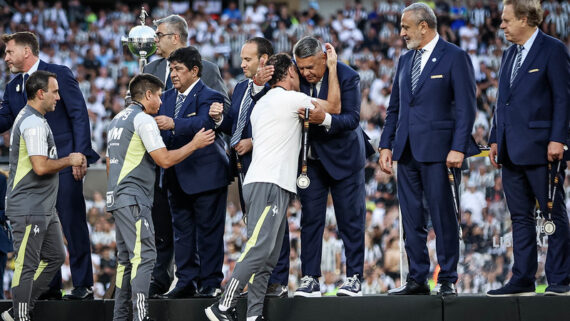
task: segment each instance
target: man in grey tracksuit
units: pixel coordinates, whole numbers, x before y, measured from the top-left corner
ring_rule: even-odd
[[[59,97],[59,89],[55,74],[45,71],[37,71],[30,76],[25,85],[28,103],[19,113],[12,128],[9,162],[10,166],[6,204],[6,214],[13,227],[14,246],[16,253],[15,267],[12,283],[12,292],[13,308],[3,312],[1,316],[4,321],[28,321],[36,299],[47,289],[50,282],[63,263],[66,256],[60,223],[55,207],[59,183],[58,172],[66,167],[82,165],[86,160],[82,153],[72,153],[58,160],[53,134],[44,116],[48,112],[54,111]]]
[[[155,162],[160,166],[166,168],[178,163],[196,150],[212,143],[214,139],[214,132],[201,130],[192,141],[179,149],[167,151],[154,118],[149,115],[156,114],[161,104],[160,96],[164,84],[156,77],[149,74],[140,74],[133,78],[128,86],[133,101],[128,107],[115,116],[109,126],[107,155],[108,187],[106,197],[107,209],[114,215],[116,227],[116,240],[118,251],[118,260],[114,314],[114,321],[126,321],[129,313],[129,301],[132,301],[133,313],[133,321],[149,321],[147,300],[151,275],[156,257],[156,250],[154,240],[154,230],[151,213],[154,192]]]

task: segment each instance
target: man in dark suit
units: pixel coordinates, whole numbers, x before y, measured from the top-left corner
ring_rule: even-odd
[[[457,267],[459,256],[459,240],[458,223],[454,209],[451,189],[448,178],[447,168],[451,168],[459,182],[459,170],[465,157],[478,153],[478,149],[471,135],[476,110],[474,70],[466,52],[440,38],[438,34],[436,17],[431,8],[422,3],[414,3],[403,10],[400,35],[406,40],[409,51],[400,58],[393,84],[393,88],[381,139],[379,164],[384,172],[392,175],[392,161],[398,161],[398,195],[400,202],[405,239],[405,246],[409,262],[409,272],[406,284],[400,288],[392,290],[389,295],[430,294],[427,282],[430,264],[426,243],[427,237],[427,224],[424,213],[429,212],[436,235],[436,248],[438,260],[441,269],[438,278],[439,289],[438,295],[456,295]],[[428,208],[424,208],[424,197]]]
[[[176,287],[165,295],[168,298],[181,298],[195,295],[198,289],[198,296],[213,297],[221,294],[220,284],[223,278],[222,270],[223,258],[223,239],[227,193],[227,186],[229,182],[229,162],[221,138],[217,137],[215,143],[196,152],[179,164],[165,171],[165,178],[173,221],[174,243],[177,282]],[[174,88],[163,93],[163,102],[156,120],[168,149],[176,149],[190,141],[201,128],[213,129],[215,125],[209,114],[210,105],[215,102],[223,102],[223,95],[205,86],[200,79],[202,72],[201,56],[194,47],[176,49],[169,57],[171,78]]]
[[[246,79],[237,84],[232,95],[232,102],[229,110],[224,117],[223,113],[224,109],[221,103],[214,103],[210,109],[210,115],[216,123],[217,128],[231,137],[230,142],[232,149],[230,156],[230,177],[238,176],[238,186],[240,194],[240,202],[243,214],[247,213],[242,191],[242,179],[246,174],[252,159],[252,134],[250,120],[250,116],[256,102],[268,91],[269,87],[264,85],[266,81],[261,76],[261,71],[268,74],[272,74],[273,66],[264,67],[264,63],[273,53],[273,46],[266,38],[254,37],[244,44],[241,51],[241,67]],[[289,259],[290,249],[288,228],[286,229],[279,259],[271,275],[267,289],[266,296],[273,297],[286,297],[288,293],[287,289],[289,274]]]
[[[338,291],[338,295],[361,295],[361,282],[363,274],[364,252],[364,233],[365,211],[364,167],[366,158],[366,141],[362,130],[359,126],[359,118],[361,97],[359,76],[354,70],[338,61],[337,70],[341,93],[341,109],[339,114],[329,114],[320,109],[312,110],[310,115],[308,168],[307,172],[311,183],[308,188],[298,190],[303,208],[303,214],[301,218],[301,255],[303,279],[300,287],[295,291],[295,296],[313,297],[320,296],[319,284],[322,244],[322,237],[325,225],[325,213],[328,194],[332,194],[339,232],[345,246],[346,260],[346,280]],[[293,52],[301,76],[301,92],[311,96],[326,99],[328,92],[328,70],[321,42],[312,37],[305,37],[296,44]]]
[[[173,280],[173,267],[174,251],[172,225],[172,218],[168,202],[166,188],[162,187],[160,168],[156,167],[157,177],[155,181],[154,202],[152,210],[152,216],[155,228],[155,241],[157,253],[157,259],[153,270],[152,279],[149,291],[149,297],[155,298],[168,291]],[[188,28],[186,20],[178,15],[172,15],[155,21],[156,31],[155,41],[157,46],[157,53],[161,58],[153,61],[145,66],[143,72],[155,75],[165,84],[165,90],[172,89],[172,83],[170,76],[168,57],[174,50],[187,46]],[[221,77],[218,67],[213,63],[202,59],[203,71],[203,77],[201,78],[205,85],[221,93],[224,97],[224,104],[227,110],[230,102],[227,94],[227,90]]]
[[[10,129],[18,112],[28,103],[24,88],[24,83],[31,74],[37,70],[45,70],[56,74],[59,85],[62,89],[60,93],[61,99],[57,102],[56,111],[48,114],[46,118],[53,132],[56,146],[60,157],[64,157],[73,152],[78,152],[84,154],[88,162],[83,162],[84,166],[74,166],[69,169],[62,170],[59,174],[60,181],[56,206],[67,242],[70,259],[71,272],[74,289],[66,298],[71,299],[84,299],[93,298],[92,286],[93,280],[89,233],[87,228],[85,203],[83,195],[83,184],[82,180],[86,173],[87,163],[91,164],[98,160],[99,156],[91,147],[91,137],[86,105],[78,84],[70,69],[65,66],[45,63],[38,58],[39,46],[36,36],[28,32],[20,32],[8,35],[3,35],[2,39],[6,46],[6,55],[5,60],[12,73],[19,73],[6,87],[0,111],[0,132]],[[61,273],[58,272],[50,286],[48,297],[61,298]]]
[[[569,225],[564,199],[563,187],[566,165],[563,155],[568,136],[570,112],[570,57],[564,43],[545,34],[538,29],[544,13],[538,0],[508,1],[504,2],[501,27],[506,37],[513,45],[504,52],[501,64],[498,99],[489,140],[491,147],[489,156],[492,164],[497,168],[502,167],[503,186],[512,222],[514,262],[511,279],[504,287],[487,292],[487,296],[518,296],[535,295],[535,276],[537,269],[536,222],[534,218],[535,198],[543,213],[547,213],[549,187],[556,188],[551,215],[556,228],[554,234],[548,236],[548,250],[545,269],[548,284],[545,295],[570,295],[570,270]],[[553,181],[555,176],[559,176],[557,185],[548,181],[549,176]],[[561,161],[560,172],[556,172],[557,161]],[[547,169],[549,163],[553,164],[550,174]]]

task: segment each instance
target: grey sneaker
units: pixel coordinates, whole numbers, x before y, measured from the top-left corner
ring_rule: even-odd
[[[337,292],[337,296],[362,296],[361,285],[360,277],[357,273],[351,277],[348,277],[344,283],[342,284]]]
[[[16,320],[14,318],[13,309],[11,308],[1,313],[0,317],[1,317],[3,321],[12,321]]]
[[[295,291],[294,296],[297,297],[321,297],[320,286],[319,281],[315,278],[311,276],[304,276],[301,280],[301,284],[299,288]]]

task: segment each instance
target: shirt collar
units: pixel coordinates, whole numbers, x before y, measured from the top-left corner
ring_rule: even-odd
[[[34,73],[34,72],[38,70],[39,65],[40,61],[40,59],[37,59],[36,63],[26,72],[25,71],[24,76],[25,74],[30,75]]]
[[[527,51],[527,54],[530,50],[538,34],[538,29],[537,27],[534,33],[533,33],[529,39],[525,42],[523,46],[526,53]]]
[[[424,49],[424,55],[426,55],[426,53],[429,58],[429,56],[434,49],[437,44],[439,37],[438,33],[436,33],[435,37],[427,44],[421,49]]]
[[[184,94],[186,98],[198,82],[200,79],[199,77],[195,82],[188,87],[186,91],[181,94]],[[181,92],[177,93],[180,94],[180,93]]]

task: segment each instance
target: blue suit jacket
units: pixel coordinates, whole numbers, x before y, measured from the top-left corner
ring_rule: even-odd
[[[79,88],[77,81],[68,67],[60,65],[46,63],[40,60],[38,70],[45,70],[56,74],[59,88],[59,94],[61,99],[57,102],[54,112],[47,113],[45,116],[52,131],[57,149],[58,157],[64,157],[73,152],[79,152],[85,155],[89,164],[93,163],[99,159],[99,155],[91,148],[91,134],[87,110],[84,98]],[[16,91],[17,86],[22,84],[22,79],[23,75],[19,74],[13,80],[9,82],[6,88],[0,111],[0,132],[3,132],[11,128],[14,121],[19,112],[27,103],[27,97],[24,90],[20,87],[20,92]],[[72,171],[70,167],[60,172],[60,173]]]
[[[174,166],[179,183],[184,192],[188,194],[194,194],[222,187],[229,184],[228,167],[228,160],[221,137],[217,136],[214,143],[196,151],[180,163]],[[186,98],[182,107],[178,118],[174,119],[175,125],[175,131],[162,131],[162,137],[168,149],[177,149],[191,141],[196,133],[202,128],[209,129],[214,129],[214,122],[209,115],[210,105],[214,102],[224,103],[223,95],[205,86],[200,79]],[[165,115],[174,118],[174,110],[178,91],[174,88],[163,93],[161,108],[158,115]]]
[[[567,144],[569,125],[570,91],[570,59],[568,51],[562,42],[545,34],[539,30],[536,39],[519,70],[511,88],[510,79],[513,65],[516,55],[516,46],[512,46],[503,53],[500,73],[498,98],[489,143],[498,143],[498,159],[499,163],[503,162],[505,153],[505,142],[510,160],[517,165],[535,165],[547,163],[547,147],[549,142],[553,141]]]
[[[239,114],[241,104],[249,83],[249,79],[245,79],[237,84],[232,95],[230,108],[227,114],[225,115],[223,120],[218,129],[231,137],[236,130]],[[250,120],[250,116],[257,100],[258,100],[268,91],[269,87],[266,86],[263,90],[255,95],[252,100],[252,105],[248,113],[245,126],[242,132],[241,139],[252,138],[252,132]],[[243,173],[246,174],[252,160],[252,151],[240,156]],[[235,153],[232,151],[230,154],[230,161],[231,177],[234,177],[238,175],[237,166],[236,167],[237,161]]]
[[[408,140],[414,157],[419,162],[444,162],[450,150],[461,152],[467,157],[477,154],[479,150],[471,134],[476,112],[476,87],[473,68],[469,57],[464,51],[440,38],[421,74],[416,87],[416,93],[412,93],[411,86],[411,70],[414,51],[410,50],[400,58],[393,85],[385,123],[379,146],[383,148],[393,149],[393,160],[397,160],[401,157]]]
[[[332,115],[331,127],[328,132],[323,126],[311,124],[309,130],[309,140],[312,151],[318,157],[328,174],[337,181],[343,179],[364,167],[367,153],[364,134],[359,125],[361,98],[359,76],[351,67],[339,62],[337,66],[337,72],[341,93],[341,112],[337,115]],[[323,78],[318,98],[326,100],[328,95],[328,67]],[[311,85],[301,77],[301,91],[310,96]]]

